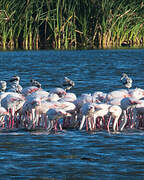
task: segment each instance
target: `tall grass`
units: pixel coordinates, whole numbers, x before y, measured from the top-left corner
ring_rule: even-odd
[[[60,49],[87,48],[104,47],[102,48],[121,46],[122,42],[126,42],[132,46],[144,46],[144,5],[143,0],[132,1],[128,0],[58,0],[15,0],[11,1],[7,0],[0,0],[0,46],[4,49],[11,48],[38,49],[42,47]]]

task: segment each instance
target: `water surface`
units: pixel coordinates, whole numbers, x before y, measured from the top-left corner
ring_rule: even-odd
[[[93,133],[89,133],[85,131],[70,130],[53,134],[49,134],[44,131],[30,131],[19,130],[17,131],[0,131],[0,179],[44,179],[103,179],[142,179],[144,176],[144,130],[136,130],[126,131],[116,134],[109,133],[105,131],[98,131]],[[48,91],[54,87],[59,87],[64,76],[67,76],[76,82],[76,86],[70,91],[77,94],[77,96],[83,93],[91,93],[98,91],[108,92],[119,88],[123,88],[120,82],[120,77],[123,71],[127,73],[133,78],[133,88],[137,87],[144,88],[144,49],[123,49],[121,50],[89,50],[67,51],[54,51],[50,50],[36,51],[11,51],[0,52],[0,76],[2,80],[7,80],[14,75],[19,75],[21,78],[21,84],[24,88],[29,85],[29,81],[33,78],[41,82],[43,88]]]

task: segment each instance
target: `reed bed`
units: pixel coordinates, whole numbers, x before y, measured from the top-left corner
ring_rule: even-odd
[[[128,0],[58,0],[15,0],[11,1],[7,0],[0,0],[0,44],[1,48],[5,49],[9,48],[12,49],[16,48],[33,49],[45,48],[64,49],[89,48],[104,48],[124,46],[144,46],[144,5],[143,0],[132,1]]]

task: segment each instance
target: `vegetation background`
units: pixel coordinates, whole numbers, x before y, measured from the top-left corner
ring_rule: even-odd
[[[144,0],[11,0],[0,0],[0,45],[3,50],[8,48],[12,49],[16,48],[33,49],[45,48],[64,49],[91,48],[107,48],[123,46],[144,46]]]

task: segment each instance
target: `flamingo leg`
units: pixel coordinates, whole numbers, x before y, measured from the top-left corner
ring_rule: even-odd
[[[110,131],[110,127],[109,129],[111,118],[111,116],[110,115],[107,125],[107,129],[109,133]]]
[[[97,120],[97,126],[100,130],[100,117],[98,117]]]
[[[88,131],[88,118],[86,118],[86,131]]]
[[[121,132],[124,128],[127,122],[126,110],[123,111],[124,115],[124,120],[123,118],[120,126],[120,130]]]
[[[12,119],[12,125],[11,123],[13,129],[14,125],[14,116],[15,112],[14,108],[11,109]]]
[[[114,119],[113,128],[114,133],[115,132],[117,128],[118,131],[118,124],[119,116]]]
[[[79,129],[80,131],[83,127],[84,123],[86,119],[86,117],[87,116],[83,115],[81,123]]]
[[[91,118],[88,118],[88,122],[90,130],[92,130]]]

